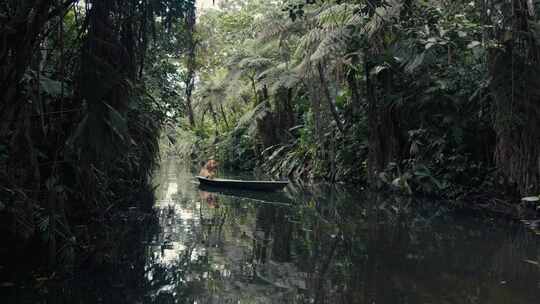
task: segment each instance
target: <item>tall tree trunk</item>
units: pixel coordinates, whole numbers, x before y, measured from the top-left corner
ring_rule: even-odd
[[[380,157],[382,154],[381,144],[379,143],[380,139],[378,132],[378,119],[377,100],[375,92],[375,88],[370,75],[371,65],[368,60],[369,60],[366,52],[364,67],[366,81],[367,103],[368,138],[369,145],[368,148],[368,179],[372,184],[378,179],[377,174],[384,169],[384,165]]]
[[[256,86],[255,76],[250,76],[249,78],[251,83],[252,89],[254,95],[254,99],[255,105],[256,106],[260,103],[259,100],[259,96],[257,91]]]
[[[537,88],[540,87],[540,50],[536,41],[530,39],[531,33],[530,24],[534,24],[538,21],[530,12],[534,12],[533,3],[526,0],[512,0],[513,11],[506,12],[504,24],[506,29],[501,31],[501,36],[496,38],[503,40],[510,27],[512,40],[504,42],[504,50],[492,50],[489,54],[489,71],[492,77],[492,89],[494,100],[494,110],[495,118],[493,126],[496,132],[497,138],[495,153],[495,159],[497,166],[511,184],[514,184],[522,195],[538,194],[540,190],[540,93]]]
[[[323,137],[322,138],[323,131],[322,133],[321,113],[321,109],[320,94],[318,94],[316,85],[311,80],[307,85],[309,91],[309,95],[311,103],[311,109],[313,113],[313,117],[315,130],[315,136],[318,141],[322,143]]]
[[[318,66],[319,80],[320,78],[321,88],[322,90],[328,105],[328,107],[337,126],[341,133],[344,133],[344,127],[342,123],[334,103],[332,98],[330,92],[326,78],[324,72],[324,68],[322,63],[319,63]]]
[[[211,114],[214,124],[216,127],[215,131],[216,141],[218,136],[219,135],[218,130],[219,123],[216,112],[214,109],[213,105],[210,102],[208,108],[208,109]]]
[[[229,125],[226,114],[224,110],[223,106],[220,102],[219,109],[220,107],[220,112],[225,124],[226,128],[229,129]]]
[[[378,180],[378,174],[386,168],[390,162],[398,162],[400,158],[400,154],[401,144],[398,123],[398,117],[396,117],[395,108],[384,103],[385,94],[392,92],[392,76],[390,71],[382,71],[378,78],[374,79],[370,73],[372,66],[369,62],[369,56],[366,56],[364,65],[366,81],[366,88],[368,103],[367,113],[368,117],[368,140],[369,144],[368,157],[368,178],[372,183]],[[384,88],[380,90],[376,86],[384,84]]]
[[[196,21],[196,17],[195,8],[191,8],[187,13],[185,17],[185,23],[188,37],[187,42],[188,46],[187,63],[187,75],[184,81],[185,85],[186,107],[189,123],[191,127],[195,127],[195,120],[193,108],[192,103],[192,94],[194,89],[195,83],[196,55],[196,46],[197,42],[195,41],[194,34]]]
[[[78,91],[76,95],[80,96],[88,105],[87,118],[80,122],[82,132],[78,138],[77,146],[84,150],[83,156],[90,163],[97,164],[106,160],[110,160],[126,147],[127,125],[121,125],[125,120],[128,109],[128,103],[131,92],[126,86],[126,80],[130,78],[135,70],[130,67],[130,60],[126,48],[119,39],[117,29],[111,17],[116,4],[106,1],[93,0],[88,2],[91,6],[88,15],[88,33],[81,50],[81,64],[77,86]],[[112,116],[118,118],[112,123]],[[104,149],[105,145],[112,149]]]
[[[347,81],[349,88],[351,92],[351,108],[348,112],[348,116],[349,122],[352,122],[359,114],[362,107],[361,103],[360,90],[360,86],[358,82],[357,75],[357,71],[352,67],[347,73]],[[354,55],[352,58],[352,64],[357,67],[358,64],[358,56]]]
[[[277,134],[281,142],[286,142],[288,134],[288,130],[293,127],[294,123],[294,118],[292,106],[292,90],[290,89],[282,88],[277,91],[277,93],[273,95],[275,106],[275,113],[274,117],[277,121],[275,123]]]

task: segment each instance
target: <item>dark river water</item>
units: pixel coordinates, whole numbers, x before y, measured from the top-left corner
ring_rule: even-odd
[[[286,192],[272,194],[244,192],[217,193],[199,190],[190,173],[174,159],[165,160],[156,178],[157,190],[156,209],[160,227],[149,232],[136,248],[127,250],[130,262],[111,274],[78,278],[50,289],[43,297],[33,303],[239,303],[350,303],[383,304],[416,303],[423,304],[456,303],[517,303],[540,304],[540,268],[533,263],[540,257],[538,237],[517,224],[513,225],[503,221],[457,214],[443,206],[427,201],[399,199],[394,196],[341,190],[323,186],[314,186],[307,190],[297,186],[287,188]],[[31,303],[20,294],[14,302]]]

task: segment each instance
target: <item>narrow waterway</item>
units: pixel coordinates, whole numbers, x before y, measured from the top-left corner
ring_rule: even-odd
[[[162,165],[158,195],[158,205],[161,229],[147,263],[149,280],[157,287],[149,299],[163,299],[164,303],[454,303],[540,303],[540,269],[532,263],[538,256],[538,238],[520,227],[493,220],[459,216],[440,206],[428,202],[402,201],[391,197],[319,187],[306,190],[290,187],[285,194],[217,193],[201,191],[192,181],[193,175],[171,158]]]
[[[175,158],[164,159],[155,179],[157,201],[152,219],[134,212],[117,220],[122,223],[114,230],[117,237],[114,246],[98,248],[82,269],[73,269],[73,274],[68,281],[36,277],[23,261],[17,266],[23,279],[0,283],[0,303],[55,303],[211,304],[226,303],[249,304],[265,303],[430,304],[538,304],[540,300],[540,271],[535,263],[539,258],[538,237],[521,226],[500,220],[459,215],[434,202],[399,199],[394,196],[316,186],[307,189],[291,185],[284,193],[223,192],[219,193],[200,190],[193,180],[193,174]]]

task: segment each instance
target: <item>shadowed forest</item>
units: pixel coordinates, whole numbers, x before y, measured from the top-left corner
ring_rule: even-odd
[[[1,0],[0,13],[0,303],[372,303],[490,303],[532,303],[540,297],[540,47],[540,1],[533,0],[101,0]],[[218,177],[291,181],[286,190],[272,194],[195,190],[193,176],[211,158],[219,164]],[[423,262],[438,270],[421,272]]]

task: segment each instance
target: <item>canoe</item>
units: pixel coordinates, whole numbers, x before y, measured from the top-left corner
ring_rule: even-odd
[[[204,177],[200,176],[196,176],[202,186],[207,186],[225,188],[229,188],[249,190],[266,191],[277,191],[283,189],[290,181],[269,181],[247,180],[243,180],[223,179],[217,178],[211,179]]]
[[[249,190],[234,188],[230,188],[207,186],[199,183],[199,190],[204,192],[237,199],[247,199],[251,201],[267,203],[271,203],[283,205],[292,205],[294,201],[286,191],[267,191]]]

